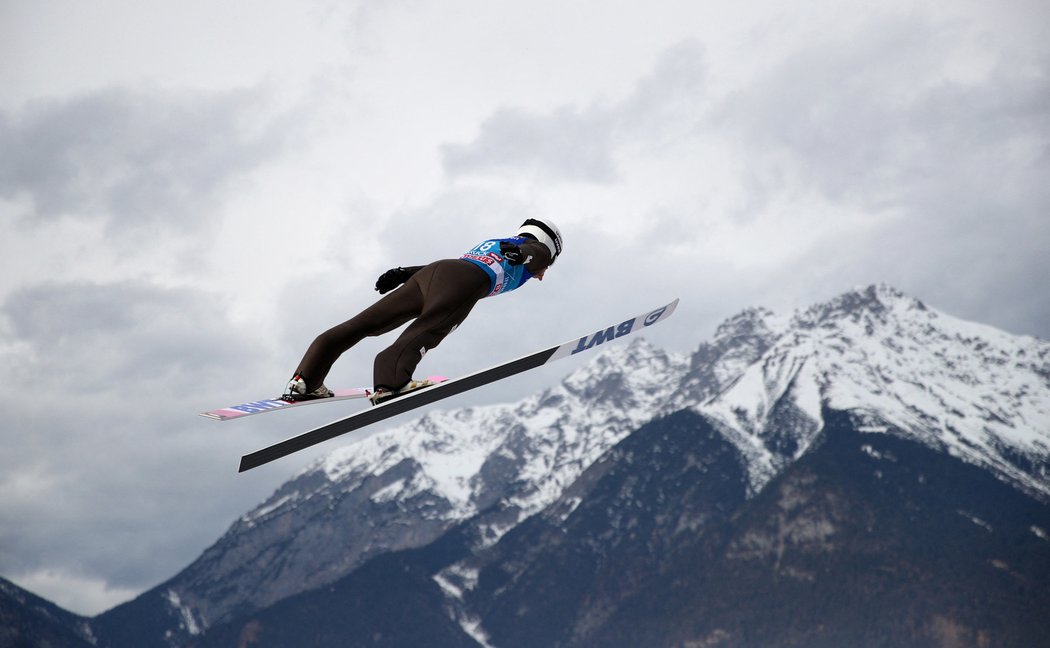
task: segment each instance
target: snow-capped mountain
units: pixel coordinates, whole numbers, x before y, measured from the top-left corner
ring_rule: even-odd
[[[708,401],[694,405],[698,411],[723,423],[728,436],[751,458],[752,486],[756,491],[786,463],[802,455],[823,428],[822,407],[868,414],[870,432],[895,432],[983,467],[1023,489],[1050,497],[1050,344],[1030,337],[1014,336],[988,326],[968,322],[940,313],[888,286],[870,286],[797,313],[786,324],[765,313],[759,347],[767,347],[742,371],[723,370],[725,388]]]
[[[379,556],[426,546],[454,532],[469,553],[498,556],[497,544],[528,521],[542,518],[557,527],[592,495],[586,486],[602,476],[596,462],[609,460],[611,452],[648,422],[684,411],[699,418],[718,435],[705,446],[740,455],[747,498],[758,498],[773,480],[805,456],[827,435],[826,411],[850,412],[864,434],[905,439],[978,466],[1012,487],[1050,502],[1050,343],[958,320],[888,287],[872,285],[786,317],[757,307],[729,319],[688,358],[662,351],[643,339],[609,348],[554,387],[516,403],[429,413],[417,420],[336,450],[279,488],[273,496],[235,522],[226,534],[183,572],[141,598],[102,616],[102,635],[132,618],[167,619],[144,630],[161,645],[181,645],[212,627],[338,581]],[[436,577],[452,598],[469,598],[480,568],[468,559],[452,564]]]

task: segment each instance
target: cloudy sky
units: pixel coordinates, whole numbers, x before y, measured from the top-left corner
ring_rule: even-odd
[[[1044,1],[845,0],[710,2],[703,1],[269,0],[206,2],[0,0],[0,365],[9,390],[0,423],[0,574],[78,613],[95,614],[165,580],[200,554],[235,519],[336,442],[239,476],[239,456],[352,410],[335,405],[222,424],[195,417],[197,411],[277,394],[312,337],[372,302],[375,277],[387,268],[458,255],[483,238],[509,234],[526,216],[550,216],[563,230],[567,251],[545,281],[479,305],[471,319],[420,367],[453,376],[546,347],[680,297],[680,312],[649,337],[657,346],[688,353],[743,306],[763,305],[784,313],[869,283],[887,282],[950,314],[1050,339],[1050,11]],[[574,361],[462,397],[461,402],[516,400],[572,369]],[[370,340],[344,356],[328,380],[330,386],[368,385],[378,340]]]

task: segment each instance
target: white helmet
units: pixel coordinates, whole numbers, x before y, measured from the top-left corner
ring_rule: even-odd
[[[530,218],[524,222],[517,232],[517,236],[529,235],[545,245],[550,251],[552,257],[551,264],[559,256],[562,251],[562,238],[560,232],[554,223],[547,219],[536,219]]]

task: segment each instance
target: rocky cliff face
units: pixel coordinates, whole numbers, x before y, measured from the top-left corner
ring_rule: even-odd
[[[90,620],[67,612],[0,577],[0,647],[29,646],[64,648],[87,648],[95,644]]]

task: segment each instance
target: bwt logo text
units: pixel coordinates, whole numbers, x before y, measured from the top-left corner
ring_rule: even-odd
[[[591,336],[586,336],[580,339],[577,346],[570,354],[575,354],[586,350],[610,340],[629,334],[632,331],[635,320],[633,319],[624,322],[617,326],[611,327],[603,331],[600,331]]]
[[[599,331],[591,336],[585,336],[579,340],[577,346],[570,354],[571,355],[587,350],[597,345],[601,345],[605,342],[631,333],[636,322],[639,320],[643,320],[643,326],[649,326],[656,323],[663,316],[667,309],[665,307],[649,313],[645,316],[623,322],[617,326],[610,327],[603,331]]]

